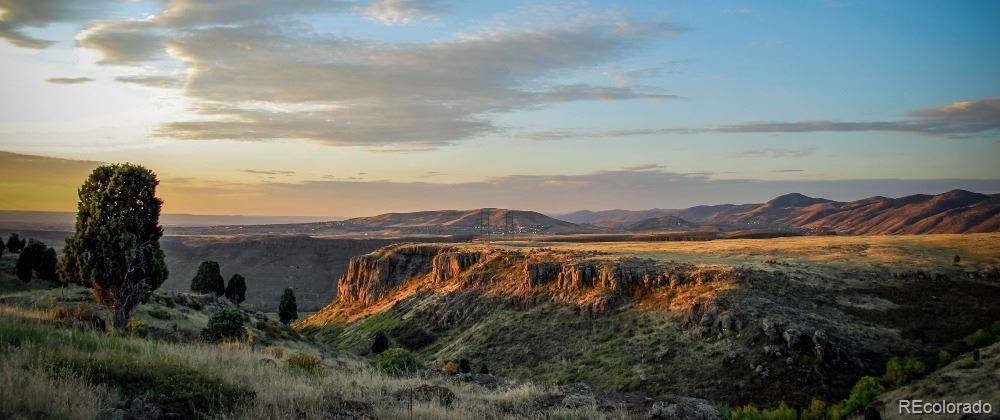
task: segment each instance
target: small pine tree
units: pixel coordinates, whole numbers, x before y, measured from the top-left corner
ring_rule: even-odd
[[[385,351],[390,347],[390,341],[388,336],[384,331],[379,331],[375,334],[371,348],[372,353],[376,355],[380,354]]]
[[[9,237],[6,244],[6,248],[12,253],[20,253],[23,249],[25,247],[26,241],[20,238],[20,236],[16,233],[12,233]]]
[[[1,258],[3,254],[5,250],[6,252],[6,247],[5,243],[2,239],[2,237],[0,237],[0,256]]]
[[[26,249],[21,252],[16,263],[15,270],[16,275],[21,281],[26,283],[30,281],[32,277],[32,273],[39,253],[44,252],[44,246],[39,243],[33,243],[25,248]]]
[[[245,301],[246,291],[246,282],[244,277],[239,274],[233,274],[230,279],[226,287],[225,294],[228,299],[238,306],[241,302]]]
[[[285,324],[288,325],[298,318],[296,301],[294,291],[290,288],[286,288],[283,293],[279,305],[278,312],[280,321]]]
[[[462,373],[471,373],[472,370],[470,361],[467,359],[463,358],[459,360],[459,372]]]
[[[955,265],[959,265],[961,258],[960,256],[956,254],[953,258],[953,264]]]
[[[200,264],[197,272],[191,283],[191,291],[199,293],[210,294],[214,293],[218,296],[224,295],[226,290],[225,282],[221,274],[218,262],[214,261],[205,261]]]

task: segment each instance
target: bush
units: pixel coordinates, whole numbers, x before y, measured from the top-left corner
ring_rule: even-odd
[[[925,372],[926,366],[919,360],[911,356],[907,356],[902,359],[893,356],[887,363],[886,367],[885,380],[890,384],[896,387],[902,386],[919,377]]]
[[[49,365],[53,372],[70,372],[85,378],[92,383],[120,389],[127,397],[150,396],[167,411],[183,413],[185,418],[213,417],[214,414],[232,411],[238,404],[255,398],[254,392],[246,387],[227,384],[218,379],[210,377],[203,373],[185,366],[169,362],[140,359],[118,353],[108,357],[95,359],[91,356],[56,356]]]
[[[411,350],[419,350],[433,343],[437,338],[437,336],[416,325],[411,325],[414,323],[406,323],[392,328],[389,333],[399,345]]]
[[[376,356],[372,362],[374,366],[386,373],[396,375],[416,372],[424,368],[423,366],[413,353],[405,349],[399,347],[389,349]]]
[[[860,411],[874,400],[877,396],[885,391],[885,389],[876,377],[866,376],[860,379],[853,388],[847,400],[843,401],[843,409],[844,415],[849,415]]]
[[[472,370],[470,361],[467,359],[463,358],[459,360],[459,372],[462,373],[471,373]]]
[[[380,354],[389,349],[390,345],[390,341],[388,335],[382,331],[377,331],[373,338],[373,341],[371,347],[371,352],[376,355]]]
[[[442,366],[441,370],[443,374],[448,375],[453,375],[458,373],[458,365],[452,361],[446,361]]]
[[[241,338],[245,336],[244,321],[242,314],[237,310],[229,308],[222,308],[213,312],[206,327],[201,333],[202,338],[208,341],[216,341],[225,339],[229,340]]]
[[[12,233],[9,237],[6,243],[6,248],[9,252],[14,253],[19,253],[24,248],[26,244],[26,240],[21,238],[17,233]]]
[[[976,361],[970,357],[965,357],[956,362],[956,367],[959,369],[968,369],[975,368],[977,365]]]
[[[964,338],[965,343],[971,348],[976,348],[985,346],[993,343],[996,337],[992,334],[984,329],[980,329],[969,335]]]
[[[294,353],[285,360],[288,366],[308,372],[313,372],[318,371],[322,364],[320,359],[316,357],[303,353]]]
[[[937,357],[937,363],[936,368],[939,369],[945,366],[951,362],[952,358],[951,354],[945,350],[939,350]]]
[[[481,362],[478,372],[478,373],[487,375],[491,373],[488,367],[485,362]]]
[[[752,405],[747,405],[730,411],[730,418],[733,420],[799,420],[798,412],[793,408],[782,402],[778,407],[771,409],[767,409],[761,410]]]
[[[825,420],[828,404],[823,400],[814,398],[806,409],[801,412],[801,420]]]

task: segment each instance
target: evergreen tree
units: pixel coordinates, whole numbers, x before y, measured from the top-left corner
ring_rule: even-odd
[[[385,351],[390,347],[390,341],[388,336],[384,331],[379,331],[375,334],[371,348],[372,353],[376,355],[380,354]]]
[[[21,252],[26,245],[26,241],[20,237],[17,233],[12,233],[9,237],[6,244],[6,248],[12,253],[17,253]]]
[[[1,258],[3,254],[6,249],[6,247],[5,243],[2,239],[2,237],[0,237],[0,256]]]
[[[246,289],[246,285],[245,278],[239,274],[233,274],[230,279],[226,287],[225,294],[228,299],[238,306],[241,302],[245,301]]]
[[[32,279],[32,274],[46,248],[44,244],[33,241],[22,250],[21,251],[15,267],[15,272],[18,278],[23,282],[28,282]]]
[[[287,325],[289,324],[298,318],[296,301],[294,291],[290,288],[286,288],[281,297],[278,310],[279,318],[281,322]]]
[[[98,301],[112,310],[112,324],[118,331],[124,330],[134,308],[149,298],[154,290],[166,280],[168,272],[159,243],[163,230],[159,224],[162,202],[156,195],[157,179],[153,172],[139,165],[127,164],[113,164],[97,167],[79,189],[78,209],[74,234],[67,238],[62,261],[59,265],[58,272],[61,281],[91,286]]]
[[[213,293],[219,296],[224,295],[226,290],[225,286],[225,282],[221,274],[218,262],[214,261],[203,261],[200,265],[196,274],[191,283],[191,291],[195,292],[208,294]]]
[[[55,249],[49,247],[45,247],[45,250],[35,257],[34,270],[39,279],[52,282],[57,281],[57,271],[58,259]]]
[[[201,331],[202,338],[208,341],[229,340],[241,339],[245,335],[243,315],[236,309],[226,307],[215,310],[212,314],[205,329]]]

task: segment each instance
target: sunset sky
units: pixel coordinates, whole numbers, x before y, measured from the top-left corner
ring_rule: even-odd
[[[956,187],[995,194],[1000,187],[1000,1],[710,1],[474,2],[419,0],[222,0],[201,2],[189,0],[0,0],[0,210],[74,210],[76,188],[91,169],[102,162],[138,162],[158,172],[166,213],[348,217],[386,212],[493,206],[552,212],[622,208],[677,208],[700,204],[758,202],[792,191],[839,200],[942,192]]]

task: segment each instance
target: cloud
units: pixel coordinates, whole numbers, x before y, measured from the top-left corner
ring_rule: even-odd
[[[58,77],[46,79],[46,82],[56,84],[79,84],[86,83],[94,81],[94,79],[87,77]]]
[[[193,104],[194,118],[163,123],[154,132],[160,136],[184,140],[247,140],[297,139],[338,146],[375,146],[389,152],[439,147],[503,130],[492,122],[498,114],[539,109],[561,103],[581,101],[662,100],[676,97],[651,86],[603,86],[571,81],[555,83],[554,78],[613,62],[648,44],[685,30],[668,22],[631,20],[610,15],[580,17],[542,25],[510,26],[423,43],[381,42],[317,33],[308,24],[295,19],[303,12],[357,13],[361,3],[306,0],[278,4],[256,0],[229,0],[207,3],[176,0],[166,2],[164,10],[143,20],[105,21],[95,23],[77,37],[80,45],[98,51],[102,63],[142,68],[169,56],[187,74],[181,91]],[[439,9],[435,1],[375,1],[364,10],[380,12],[380,21],[405,24],[409,16],[423,15]],[[124,82],[165,87],[182,85],[154,74],[139,74],[118,79]]]
[[[422,174],[417,176],[417,178],[423,179],[446,175],[446,174],[441,172],[435,171],[427,171]]]
[[[778,149],[776,148],[763,148],[746,150],[734,153],[735,156],[740,157],[749,157],[753,158],[764,157],[776,158],[783,157],[802,157],[814,155],[817,149],[814,147],[808,147],[806,148]]]
[[[39,28],[47,26],[53,23],[83,21],[103,13],[115,2],[111,0],[90,0],[86,1],[72,0],[0,0],[0,38],[18,47],[34,49],[42,49],[52,45],[54,41],[41,39],[30,36],[22,32],[26,28]]]
[[[964,138],[978,136],[992,136],[1000,132],[1000,96],[956,102],[933,108],[917,110],[906,114],[907,118],[893,121],[849,122],[827,121],[823,120],[786,122],[749,122],[698,128],[668,128],[578,132],[567,130],[554,130],[517,133],[516,138],[531,140],[558,140],[576,138],[605,138],[673,134],[727,133],[734,134],[757,133],[800,133],[823,132],[896,132],[947,138]]]
[[[164,36],[151,20],[128,20],[126,21],[108,21],[93,23],[76,38],[79,45],[97,51],[102,57],[98,64],[131,65],[138,65],[146,61],[156,59],[164,55]]]
[[[294,171],[290,171],[268,170],[261,170],[247,169],[242,171],[249,174],[262,175],[269,175],[276,176],[274,175],[287,176],[292,176],[297,173]]]
[[[164,88],[177,88],[182,86],[183,82],[182,78],[171,76],[143,75],[138,75],[134,76],[120,76],[115,78],[115,80],[120,82],[136,84],[149,87]]]
[[[629,166],[622,169],[632,171],[644,171],[648,170],[661,169],[665,167],[663,165],[655,164],[642,164],[633,166]]]
[[[365,10],[365,14],[367,18],[378,22],[388,26],[397,25],[408,25],[417,20],[422,20],[431,18],[440,11],[441,7],[437,2],[428,0],[376,0],[369,5]]]
[[[658,65],[627,70],[613,70],[605,71],[604,75],[610,78],[618,86],[629,86],[637,79],[647,78],[660,76],[668,74],[678,74],[686,71],[689,61],[687,60],[667,60]]]
[[[801,169],[776,169],[778,170],[773,170],[770,172],[777,173],[790,173],[805,172],[805,170]]]

